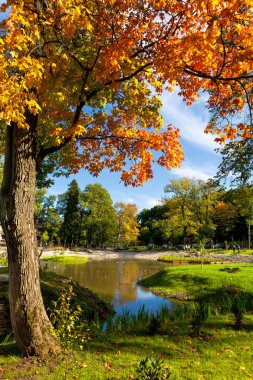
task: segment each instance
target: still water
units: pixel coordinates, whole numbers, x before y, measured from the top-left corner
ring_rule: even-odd
[[[49,261],[46,265],[49,270],[65,276],[70,277],[84,286],[90,289],[97,294],[103,299],[112,303],[117,313],[121,314],[125,308],[133,314],[138,313],[139,309],[144,305],[145,309],[151,311],[155,312],[163,306],[173,309],[178,305],[161,297],[156,296],[149,290],[137,284],[137,281],[155,273],[166,267],[166,264],[152,261],[132,261],[110,260],[102,261],[90,261],[85,264],[62,264],[54,263]]]

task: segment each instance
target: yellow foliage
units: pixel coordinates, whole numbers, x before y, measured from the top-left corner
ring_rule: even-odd
[[[64,149],[62,162],[74,171],[83,166],[96,176],[104,167],[122,171],[122,179],[126,184],[137,185],[153,177],[152,163],[156,162],[170,169],[179,165],[183,158],[178,129],[171,126],[164,127],[160,111],[162,105],[158,95],[165,89],[172,91],[177,86],[181,95],[188,105],[197,100],[201,90],[210,92],[209,105],[218,107],[221,116],[226,117],[242,111],[253,102],[252,62],[253,5],[251,0],[239,0],[181,1],[149,0],[145,2],[104,0],[56,0],[39,9],[31,2],[8,0],[1,7],[1,12],[5,12],[8,5],[9,13],[1,23],[2,35],[0,39],[0,117],[8,125],[12,123],[21,128],[29,128],[27,114],[37,115],[38,145],[59,146],[65,139],[72,142]],[[205,131],[216,133],[218,142],[252,137],[252,125],[245,120],[237,126],[227,125],[218,127],[210,123]],[[132,168],[124,169],[127,160],[133,161]],[[161,153],[157,159],[152,150]]]

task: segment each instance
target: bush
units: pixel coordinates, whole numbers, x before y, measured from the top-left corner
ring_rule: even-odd
[[[171,374],[169,369],[164,367],[163,364],[164,364],[162,360],[147,356],[146,359],[140,361],[138,368],[137,368],[135,380],[165,380],[170,378],[170,374]]]

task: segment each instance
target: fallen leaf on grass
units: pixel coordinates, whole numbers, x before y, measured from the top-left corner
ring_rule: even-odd
[[[87,368],[89,366],[85,363],[81,363],[83,364],[80,364],[80,368]]]
[[[108,361],[107,360],[104,364],[105,368],[107,369],[111,369],[112,367],[112,363],[111,363]]]

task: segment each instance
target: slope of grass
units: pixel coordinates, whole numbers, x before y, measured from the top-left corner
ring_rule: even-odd
[[[169,296],[175,296],[179,294],[187,294],[189,299],[194,300],[200,296],[219,288],[230,285],[238,286],[244,291],[253,293],[253,265],[249,264],[230,264],[222,265],[215,264],[211,265],[205,265],[202,269],[200,265],[189,266],[179,266],[167,268],[149,277],[142,280],[141,283],[144,286],[149,287],[157,291],[160,291]]]

